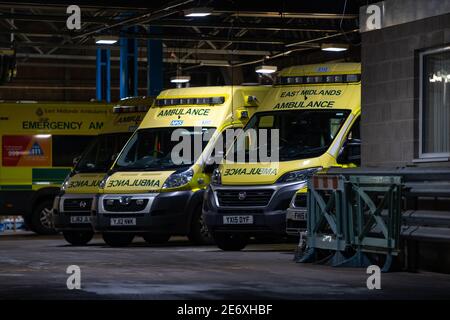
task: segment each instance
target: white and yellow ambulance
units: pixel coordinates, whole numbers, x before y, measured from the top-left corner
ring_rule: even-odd
[[[100,194],[95,198],[92,210],[94,228],[103,234],[104,241],[111,246],[128,245],[136,235],[141,235],[148,243],[161,243],[167,241],[173,235],[187,235],[194,243],[204,243],[210,241],[210,236],[201,219],[201,210],[204,191],[209,182],[209,174],[203,170],[204,153],[208,152],[225,129],[243,127],[253,113],[268,91],[268,87],[258,86],[218,86],[216,87],[204,87],[171,89],[161,92],[139,127],[120,154],[108,174],[100,185]],[[201,154],[193,153],[188,157],[190,161],[175,162],[173,152],[180,142],[175,136],[191,141],[196,135]]]
[[[286,212],[296,191],[305,187],[307,179],[318,170],[334,166],[351,166],[352,160],[345,155],[359,148],[359,126],[361,89],[360,82],[360,63],[336,63],[289,67],[279,72],[276,84],[271,89],[260,107],[247,124],[244,131],[264,129],[277,134],[277,161],[238,161],[229,152],[224,162],[214,170],[210,186],[207,190],[203,207],[203,217],[217,245],[224,250],[242,250],[247,244],[250,237],[261,235],[286,235]],[[263,148],[271,150],[271,146],[258,145],[258,141],[249,139],[244,148],[244,152]],[[267,144],[274,144],[274,140],[268,140]],[[233,149],[239,151],[239,145]]]
[[[113,163],[114,159],[131,136],[133,132],[137,129],[153,102],[154,98],[146,98],[134,97],[122,99],[111,111],[101,132],[86,149],[77,161],[74,168],[62,184],[59,196],[55,197],[53,208],[53,223],[57,231],[61,231],[67,242],[74,245],[85,245],[91,240],[94,234],[91,224],[90,213],[93,197],[98,191],[99,184]]]
[[[0,215],[23,215],[28,228],[40,234],[50,234],[55,232],[51,225],[51,211],[54,197],[59,193],[60,186],[71,169],[75,157],[79,156],[86,147],[103,129],[108,112],[113,107],[99,103],[43,102],[23,101],[21,102],[0,102]]]

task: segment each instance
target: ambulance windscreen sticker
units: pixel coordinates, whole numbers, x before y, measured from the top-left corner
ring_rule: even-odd
[[[12,167],[42,167],[51,166],[52,162],[51,151],[51,135],[28,135],[26,136],[3,136],[2,141],[2,165]]]

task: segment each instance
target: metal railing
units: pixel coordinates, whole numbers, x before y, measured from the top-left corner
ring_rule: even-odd
[[[307,243],[308,249],[303,256],[298,259],[299,262],[314,262],[325,263],[335,266],[348,266],[361,267],[373,264],[365,253],[375,253],[385,255],[383,271],[389,270],[392,264],[393,257],[398,254],[400,247],[401,205],[402,199],[402,178],[398,176],[350,176],[317,174],[308,183]],[[331,254],[324,258],[320,257],[319,250],[327,250]]]

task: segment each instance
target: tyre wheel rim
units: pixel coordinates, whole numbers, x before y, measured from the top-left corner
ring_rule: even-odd
[[[40,218],[40,222],[42,226],[48,229],[52,229],[51,218],[52,213],[51,209],[47,208],[45,208],[41,211]]]

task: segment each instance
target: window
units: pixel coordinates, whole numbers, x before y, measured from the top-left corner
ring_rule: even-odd
[[[358,116],[358,117],[355,121],[349,133],[347,138],[349,139],[356,140],[361,140],[360,129],[360,116]]]
[[[450,154],[450,47],[443,48],[425,51],[420,54],[420,109],[419,124],[420,128],[419,145],[419,158],[431,158],[448,157]]]
[[[52,138],[52,158],[53,166],[58,167],[73,167],[73,158],[80,156],[89,143],[97,136],[67,136],[57,136],[53,135]]]
[[[196,134],[202,143],[202,151],[206,146],[209,141],[202,141],[205,136],[210,137],[216,128],[201,128],[201,131],[197,131],[194,127],[178,127],[176,128],[155,128],[141,129],[137,130],[128,142],[119,156],[113,170],[124,171],[136,171],[145,170],[152,171],[173,170],[183,168],[196,161],[200,154],[196,154],[195,145]],[[172,141],[172,135],[175,130],[181,130],[182,140],[186,139],[190,144],[191,149],[188,163],[179,164],[173,161],[172,156],[172,152],[175,146],[182,141]],[[188,159],[187,153],[185,156],[184,151],[190,151],[182,149],[181,156]]]
[[[106,172],[112,164],[114,155],[120,152],[132,133],[126,132],[122,133],[116,133],[99,135],[93,140],[84,152],[75,169],[78,172]]]
[[[288,161],[318,157],[327,151],[332,143],[349,114],[349,110],[300,110],[296,111],[278,111],[255,113],[246,126],[244,130],[253,129],[279,129],[279,140],[278,153],[280,161]],[[272,148],[271,143],[272,139],[271,132],[268,130],[268,137],[267,141],[257,141],[246,146],[246,152],[252,148],[257,149],[261,148],[260,143],[268,143],[267,149],[269,152]],[[240,151],[239,145],[236,141],[234,159],[237,159],[236,152]]]

